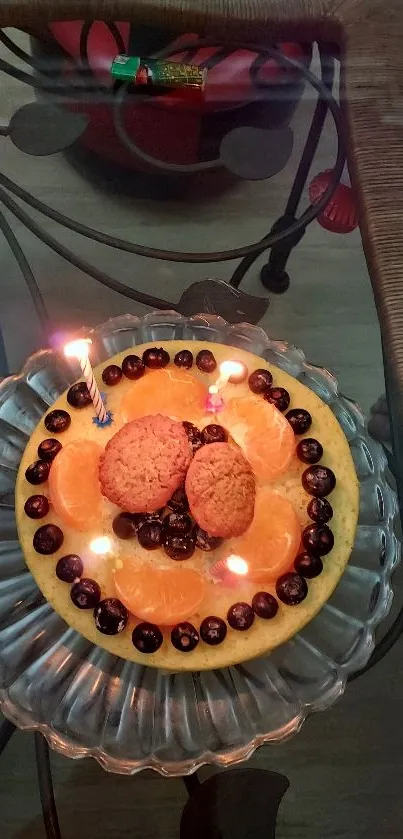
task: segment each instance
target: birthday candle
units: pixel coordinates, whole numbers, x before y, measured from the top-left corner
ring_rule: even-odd
[[[69,343],[64,347],[64,352],[67,357],[77,357],[90,394],[98,420],[102,423],[107,420],[107,413],[98,387],[95,378],[91,364],[89,360],[89,346],[91,343],[91,339],[81,339]]]

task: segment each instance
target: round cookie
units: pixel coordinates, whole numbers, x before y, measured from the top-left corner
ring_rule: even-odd
[[[143,417],[128,423],[115,434],[107,444],[100,461],[99,475],[102,493],[113,503],[129,513],[141,513],[152,512],[164,506],[183,481],[191,460],[191,449],[183,425],[165,416],[156,415]]]
[[[185,486],[191,512],[201,528],[212,536],[226,538],[239,536],[245,532],[252,522],[254,512],[255,492],[255,480],[251,467],[240,451],[227,443],[213,443],[203,447],[197,451],[187,473]]]

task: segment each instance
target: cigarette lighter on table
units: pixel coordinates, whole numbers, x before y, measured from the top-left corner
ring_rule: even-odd
[[[194,65],[185,64],[148,58],[144,58],[121,55],[117,55],[111,66],[111,74],[114,80],[133,84],[138,87],[149,86],[175,88],[191,88],[203,91],[205,87],[207,75],[207,70]]]

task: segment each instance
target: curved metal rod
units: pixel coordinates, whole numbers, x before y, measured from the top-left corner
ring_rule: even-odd
[[[308,175],[311,167],[312,161],[317,149],[327,114],[328,105],[320,95],[313,115],[310,128],[286,206],[285,215],[295,215],[297,210]],[[334,60],[323,53],[323,51],[319,46],[321,69],[321,80],[330,92],[333,88],[334,76]],[[238,288],[244,277],[261,254],[257,253],[244,258],[237,267],[229,281],[233,287]],[[339,182],[339,178],[334,186],[335,190]],[[334,180],[332,177],[332,187]],[[325,58],[327,63],[325,66]]]
[[[61,839],[61,835],[54,796],[51,770],[48,745],[44,737],[40,733],[35,733],[35,746],[37,771],[43,818],[45,829],[47,839]]]
[[[45,336],[49,336],[50,326],[49,318],[43,298],[30,265],[10,225],[2,212],[0,210],[0,230],[7,242],[18,265],[31,297],[32,301]]]
[[[21,208],[13,200],[4,190],[0,188],[0,201],[36,236],[45,244],[64,259],[105,286],[114,291],[138,302],[151,307],[164,310],[172,308],[173,303],[134,289],[112,278],[104,272],[97,269],[85,260],[79,257],[68,248],[60,243],[44,230]]]
[[[126,129],[124,121],[124,111],[123,107],[125,98],[127,91],[130,86],[130,82],[126,82],[120,87],[115,96],[113,106],[113,124],[116,132],[122,144],[131,155],[137,157],[145,163],[166,172],[178,174],[187,174],[213,170],[222,167],[220,157],[206,161],[190,164],[170,163],[157,158],[149,154],[138,146],[131,138]]]

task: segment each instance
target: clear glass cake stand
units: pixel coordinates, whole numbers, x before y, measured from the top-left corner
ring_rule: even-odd
[[[246,324],[230,325],[217,316],[203,315],[188,318],[171,311],[147,314],[143,319],[128,315],[110,320],[88,333],[92,339],[94,364],[141,342],[176,339],[213,341],[241,347],[272,361],[316,392],[332,409],[348,438],[360,482],[360,514],[354,550],[346,570],[334,594],[316,618],[295,638],[268,656],[227,669],[199,673],[169,674],[122,660],[93,645],[69,628],[44,600],[24,562],[17,537],[14,513],[14,487],[20,459],[30,433],[53,400],[79,375],[77,370],[51,349],[30,356],[21,374],[4,380],[0,386],[0,706],[5,715],[21,729],[41,731],[52,748],[71,758],[93,757],[108,771],[129,775],[149,767],[168,777],[190,774],[205,763],[226,767],[247,759],[259,745],[282,741],[298,731],[308,714],[326,708],[343,694],[348,676],[365,666],[373,649],[375,627],[388,614],[392,597],[390,578],[401,552],[395,533],[398,511],[396,496],[387,479],[387,462],[382,448],[368,436],[360,408],[339,393],[336,380],[328,371],[308,363],[302,351],[285,343],[270,340],[260,328]]]

